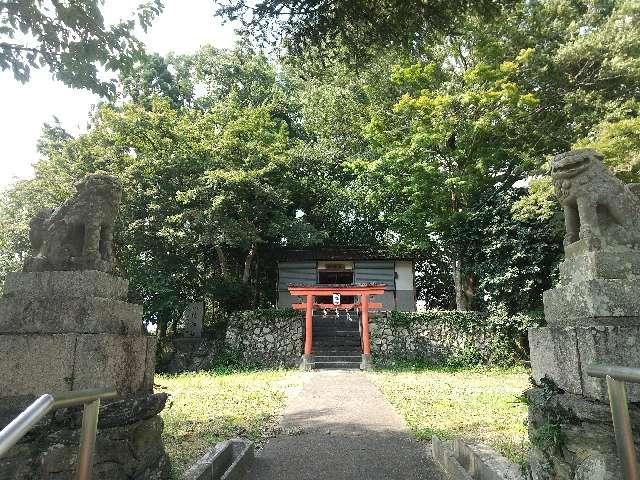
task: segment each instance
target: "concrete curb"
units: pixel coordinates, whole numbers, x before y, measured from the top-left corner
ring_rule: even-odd
[[[449,449],[437,436],[433,435],[432,438],[432,444],[433,456],[435,460],[443,470],[444,470],[451,480],[473,480],[473,479],[462,466],[453,455],[453,454]]]
[[[248,480],[253,470],[255,461],[253,443],[243,439],[232,439],[217,444],[209,450],[189,468],[182,477],[182,480]]]
[[[518,466],[512,463],[489,447],[483,444],[466,443],[458,438],[450,442],[442,442],[435,434],[432,439],[433,456],[437,463],[442,467],[452,480],[525,480]]]

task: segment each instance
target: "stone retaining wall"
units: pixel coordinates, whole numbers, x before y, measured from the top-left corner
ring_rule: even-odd
[[[535,323],[536,319],[523,315],[508,317],[504,312],[494,313],[489,315],[478,312],[434,311],[410,313],[402,312],[389,312],[372,318],[370,326],[372,358],[379,363],[387,363],[395,361],[422,360],[434,364],[457,363],[485,364],[508,363],[526,357],[526,352],[520,342],[526,333],[526,325]]]
[[[487,340],[483,332],[479,331],[472,334],[455,330],[444,322],[432,323],[415,322],[405,326],[394,324],[387,315],[383,315],[371,322],[370,327],[372,357],[378,362],[387,363],[392,361],[413,360],[419,359],[435,364],[444,363],[453,356],[460,355],[471,347],[484,357],[488,357]]]
[[[217,364],[224,350],[224,331],[218,332],[198,338],[194,337],[181,337],[165,339],[159,347],[160,353],[157,369],[159,372],[166,373],[196,372],[203,370],[210,370]]]
[[[253,310],[255,311],[239,312],[234,314],[230,317],[227,329],[225,344],[226,349],[231,353],[238,356],[241,361],[248,364],[271,367],[283,366],[294,367],[298,365],[303,351],[304,333],[304,319],[303,315],[292,310]]]
[[[536,318],[524,315],[510,316],[503,312],[482,313],[432,310],[424,312],[390,312],[372,315],[370,323],[372,359],[378,363],[410,360],[421,360],[434,364],[509,364],[527,357],[525,349],[519,342],[524,338],[527,327],[536,324]],[[161,347],[160,369],[169,373],[212,369],[224,357],[225,361],[237,361],[246,365],[273,367],[283,366],[298,367],[303,350],[304,336],[304,314],[287,309],[265,309],[233,313],[229,319],[226,334],[221,331],[212,336],[200,338],[176,338]]]

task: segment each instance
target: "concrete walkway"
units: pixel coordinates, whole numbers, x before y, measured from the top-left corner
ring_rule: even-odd
[[[282,423],[283,430],[287,433],[270,440],[257,455],[257,480],[409,480],[418,479],[441,480],[445,478],[431,460],[427,448],[414,440],[400,417],[364,373],[357,371],[325,371],[306,372],[302,392],[289,400]]]

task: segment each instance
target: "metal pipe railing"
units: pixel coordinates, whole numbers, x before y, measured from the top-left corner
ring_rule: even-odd
[[[44,417],[53,410],[80,405],[84,405],[78,465],[75,478],[79,480],[91,480],[92,460],[96,437],[99,414],[100,400],[113,398],[117,397],[117,392],[112,389],[93,389],[89,390],[67,392],[57,395],[45,394],[38,398],[0,432],[0,459],[30,430]]]
[[[617,448],[625,480],[636,480],[640,479],[637,457],[632,432],[625,386],[625,382],[640,383],[640,369],[635,368],[599,365],[590,365],[585,369],[588,375],[606,380]]]

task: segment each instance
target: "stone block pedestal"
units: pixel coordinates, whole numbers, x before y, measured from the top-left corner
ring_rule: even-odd
[[[360,369],[364,371],[369,371],[373,369],[373,364],[372,359],[370,354],[362,354],[361,360]]]
[[[550,380],[562,391],[609,403],[605,379],[590,377],[585,371],[590,364],[600,364],[640,368],[640,326],[599,326],[562,327],[560,326],[531,328],[529,332],[531,355],[532,377],[539,385],[545,377]],[[640,384],[627,384],[627,393],[630,402],[640,402]]]
[[[303,354],[301,358],[300,363],[299,369],[302,371],[310,371],[313,369],[314,359],[312,354]]]
[[[529,338],[531,355],[532,377],[537,387],[526,392],[529,402],[529,433],[532,446],[529,457],[532,480],[616,480],[622,478],[617,452],[605,379],[590,377],[586,372],[589,365],[595,364],[639,368],[640,361],[640,252],[620,247],[605,251],[590,251],[579,241],[566,248],[567,257],[560,267],[560,285],[544,293],[545,318],[548,326],[529,329]],[[626,387],[629,402],[640,402],[640,385],[628,383]],[[630,409],[634,433],[640,432],[640,409],[632,403]]]
[[[168,476],[168,465],[161,438],[162,420],[158,415],[166,401],[166,394],[153,394],[153,380],[155,369],[155,337],[143,334],[142,307],[126,302],[128,281],[103,272],[93,271],[47,271],[9,274],[0,303],[0,427],[5,425],[38,396],[45,393],[59,394],[64,392],[103,387],[114,387],[121,399],[102,405],[95,459],[94,477],[114,479],[162,479]],[[78,450],[81,408],[59,410],[51,414],[0,461],[0,479],[72,478]]]

